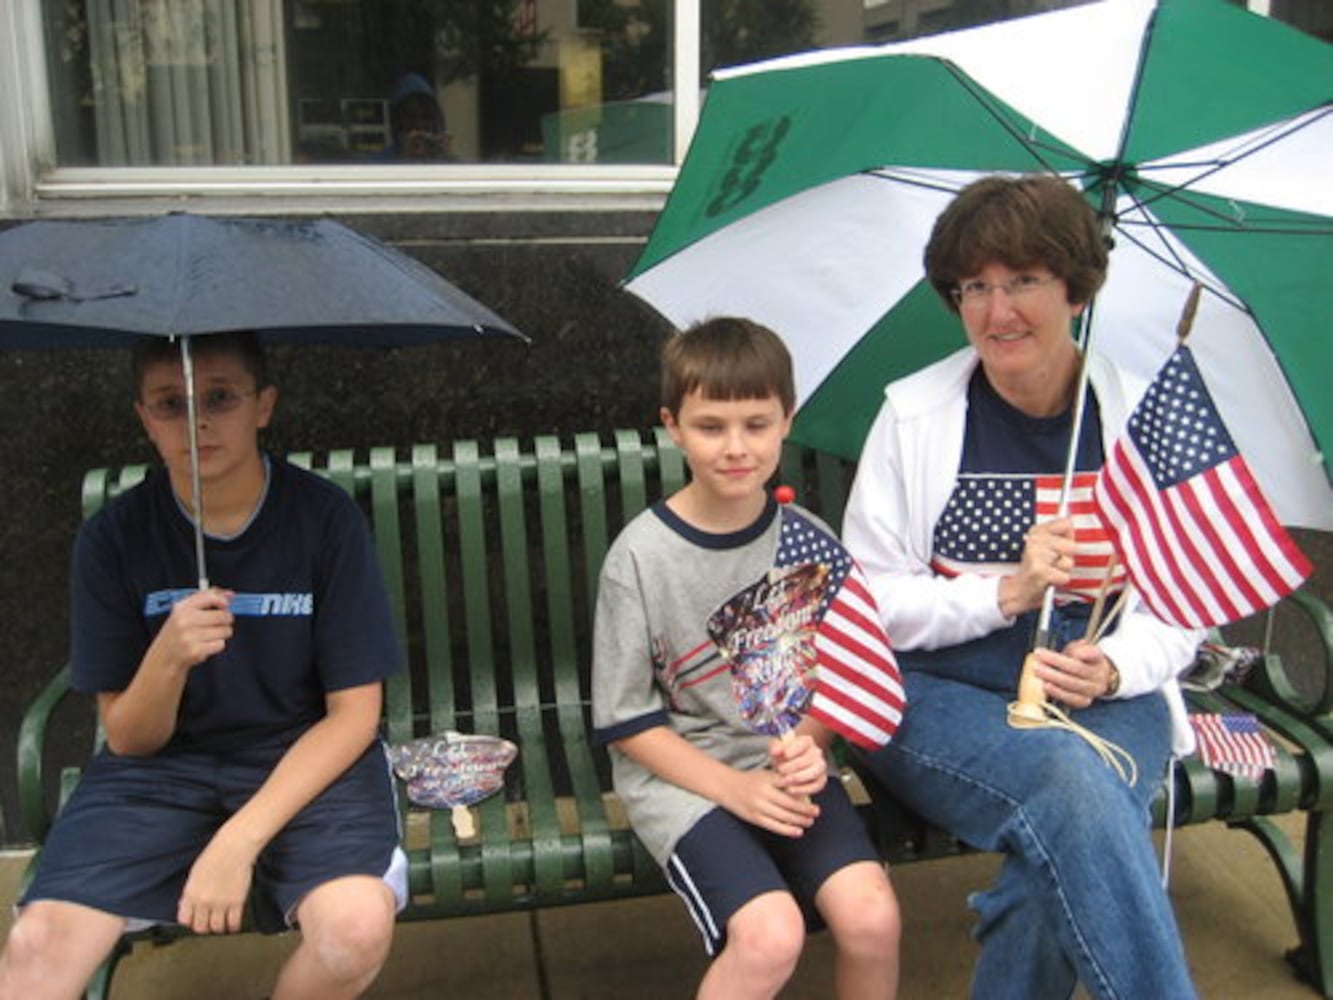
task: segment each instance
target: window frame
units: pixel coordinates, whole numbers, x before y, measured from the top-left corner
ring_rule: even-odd
[[[10,38],[9,46],[0,43],[0,92],[14,97],[0,102],[0,216],[74,213],[77,203],[118,199],[143,207],[158,207],[163,199],[250,197],[261,202],[282,198],[281,211],[301,211],[303,201],[319,202],[309,211],[328,211],[330,199],[382,202],[404,197],[418,200],[421,195],[446,195],[466,201],[492,195],[521,202],[604,196],[664,196],[670,191],[698,121],[702,95],[694,88],[678,89],[673,96],[674,147],[672,164],[619,165],[597,164],[298,165],[235,167],[59,167],[48,84],[41,0],[20,0],[0,6],[0,38]],[[700,79],[701,0],[673,0],[672,80]]]

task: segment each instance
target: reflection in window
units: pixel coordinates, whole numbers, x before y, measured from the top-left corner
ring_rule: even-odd
[[[48,45],[59,152],[64,163],[114,165],[169,165],[279,163],[290,160],[291,140],[285,95],[287,73],[281,0],[211,3],[200,0],[47,0]]]
[[[140,166],[447,163],[664,164],[674,162],[674,10],[686,0],[42,0],[57,160],[61,166]],[[698,0],[701,37],[678,40],[681,46],[697,46],[703,87],[711,70],[813,48],[888,41],[1071,5],[1085,0]],[[1273,0],[1274,14],[1292,7],[1298,0]],[[1306,29],[1328,33],[1328,16]]]
[[[125,166],[441,162],[594,162],[665,163],[671,161],[671,101],[666,68],[671,56],[666,0],[157,0],[43,0],[58,154],[61,165]]]

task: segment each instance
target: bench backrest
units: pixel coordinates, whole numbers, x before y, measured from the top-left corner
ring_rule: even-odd
[[[391,447],[371,448],[363,458],[349,450],[291,454],[291,461],[331,478],[366,508],[393,604],[406,668],[393,677],[386,692],[386,724],[391,742],[446,729],[505,733],[513,730],[510,712],[588,702],[589,644],[598,573],[607,548],[625,523],[649,504],[680,487],[687,480],[683,457],[661,427],[651,430],[536,437],[527,447],[514,438],[497,438],[488,449],[469,439],[441,447],[419,444],[401,454]],[[853,467],[839,458],[789,445],[784,452],[779,480],[795,489],[799,501],[838,527]],[[95,469],[84,478],[84,516],[144,477],[146,467],[135,465],[116,470]]]

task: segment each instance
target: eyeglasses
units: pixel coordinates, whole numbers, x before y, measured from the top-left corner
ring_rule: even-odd
[[[990,301],[992,293],[997,289],[1003,291],[1010,300],[1015,301],[1030,295],[1038,289],[1060,280],[1054,276],[1041,277],[1024,273],[1001,283],[991,283],[981,280],[968,281],[952,289],[950,295],[955,304],[961,308],[970,309],[982,308]]]
[[[243,391],[227,387],[214,387],[196,396],[196,406],[198,413],[210,417],[220,416],[235,411],[246,397],[258,395],[259,389]],[[166,422],[185,419],[188,407],[186,398],[182,395],[171,395],[156,398],[143,404],[148,413],[155,419]]]

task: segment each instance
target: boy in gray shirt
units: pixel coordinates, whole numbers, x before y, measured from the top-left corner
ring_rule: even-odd
[[[803,510],[776,504],[765,487],[777,466],[795,403],[790,356],[776,334],[746,319],[712,319],[672,338],[663,352],[663,421],[691,468],[691,483],[635,518],[618,537],[602,566],[596,615],[593,670],[593,715],[599,741],[610,745],[616,787],[636,832],[685,902],[714,960],[699,987],[699,998],[774,997],[794,971],[808,928],[829,927],[837,948],[837,995],[862,1000],[896,994],[900,922],[895,895],[864,827],[838,780],[828,781],[830,733],[798,681],[784,689],[776,704],[738,703],[732,681],[732,661],[799,654],[787,637],[799,633],[819,611],[828,575],[851,562],[828,528]]]

